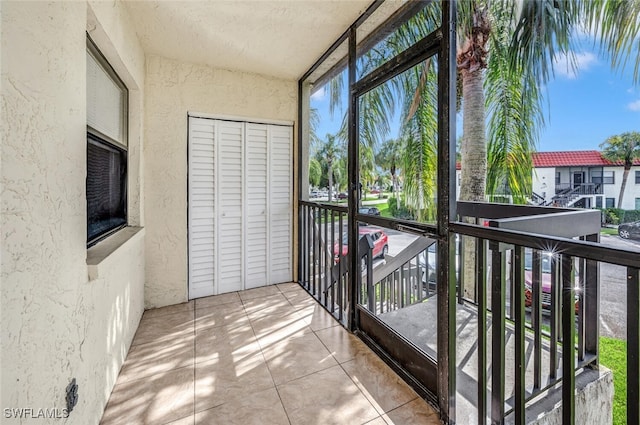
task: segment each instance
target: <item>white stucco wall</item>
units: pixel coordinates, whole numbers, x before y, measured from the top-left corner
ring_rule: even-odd
[[[556,168],[536,168],[533,170],[532,183],[532,190],[539,195],[545,197],[545,201],[550,201],[555,194],[555,176]]]
[[[147,308],[162,306],[187,301],[187,285],[187,117],[189,112],[237,116],[258,119],[269,119],[295,121],[297,117],[297,83],[258,75],[224,70],[202,65],[182,63],[159,57],[148,57],[145,93],[145,168],[146,248],[147,258],[145,296],[145,304]]]
[[[140,224],[142,206],[135,191],[141,191],[140,162],[142,88],[144,84],[144,57],[126,13],[118,2],[87,5],[83,2],[43,2],[3,1],[1,8],[1,86],[2,100],[1,235],[1,313],[2,345],[1,408],[65,409],[65,389],[72,378],[76,378],[79,386],[77,406],[67,419],[10,419],[2,412],[2,423],[75,424],[84,425],[98,422],[143,311],[144,253],[144,231],[140,232],[110,256],[94,280],[89,280],[86,256],[86,83],[85,70],[87,30],[131,90],[130,155],[129,179],[134,192],[129,207],[133,224]]]
[[[640,198],[640,184],[635,184],[635,171],[640,170],[640,166],[633,166],[629,172],[624,194],[623,197],[622,209],[629,210],[635,209],[635,198]],[[621,166],[616,167],[604,167],[604,171],[614,171],[615,175],[614,180],[614,184],[608,184],[604,186],[605,197],[610,198],[615,198],[615,205],[617,208],[621,189],[624,168]]]

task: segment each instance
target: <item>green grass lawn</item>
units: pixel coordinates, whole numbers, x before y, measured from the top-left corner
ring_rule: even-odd
[[[614,383],[613,420],[613,425],[622,424],[626,424],[626,408],[627,386],[627,372],[626,353],[627,345],[626,341],[605,337],[600,337],[600,363],[612,371],[613,375]],[[543,330],[550,332],[550,328],[546,325],[542,325]]]
[[[617,229],[612,228],[608,228],[602,227],[604,228],[601,228],[600,234],[607,235],[617,235],[618,233]]]
[[[627,382],[626,341],[604,337],[600,337],[600,363],[613,371],[614,380],[613,424],[626,424],[626,406]]]
[[[378,204],[375,206],[379,209],[381,217],[386,217],[391,218],[393,217],[390,212],[389,209],[388,203],[383,203],[385,204]]]

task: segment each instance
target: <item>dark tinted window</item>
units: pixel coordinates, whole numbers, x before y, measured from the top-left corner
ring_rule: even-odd
[[[86,187],[88,224],[87,229],[87,239],[90,244],[99,236],[126,224],[126,182],[127,160],[125,151],[115,147],[92,135],[88,135],[87,154],[87,174]]]

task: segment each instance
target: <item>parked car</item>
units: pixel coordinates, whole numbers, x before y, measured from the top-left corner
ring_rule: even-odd
[[[626,223],[619,225],[618,229],[618,233],[621,238],[626,239],[640,239],[640,221],[636,221],[634,222]]]
[[[551,308],[551,279],[552,263],[554,255],[553,253],[547,251],[542,252],[541,259],[542,272],[541,277],[541,305],[544,313],[549,313]],[[423,285],[429,284],[430,289],[436,288],[436,265],[437,261],[436,250],[436,244],[434,243],[427,248],[427,255],[419,255],[419,265],[424,269],[422,277]],[[525,249],[525,262],[524,266],[525,276],[525,308],[530,310],[533,302],[532,281],[533,257],[531,249]],[[456,275],[458,275],[459,265],[459,255],[456,255]],[[488,280],[490,275],[490,269],[488,269]],[[576,301],[576,312],[578,308],[578,304]]]
[[[541,256],[541,264],[542,268],[541,281],[541,305],[543,313],[549,313],[551,309],[552,267],[552,263],[554,260],[554,254],[545,250]],[[532,282],[533,257],[531,249],[525,249],[525,263],[524,267],[525,271],[525,308],[530,309],[533,303]],[[579,305],[577,296],[576,294],[575,310],[577,314]]]
[[[372,194],[376,195],[381,193],[379,189],[372,189],[370,192],[370,194]]]
[[[423,254],[419,255],[418,260],[419,265],[422,269],[422,280],[423,286],[429,283],[430,289],[435,289],[436,285],[436,273],[437,255],[436,250],[438,244],[434,243],[429,245],[426,251],[426,255]],[[459,256],[456,252],[456,262],[455,266],[456,270],[456,277],[459,273]],[[459,237],[456,234],[456,243]]]
[[[388,252],[388,236],[382,229],[373,227],[359,227],[359,238],[361,238],[368,234],[372,237],[374,245],[373,250],[373,258],[380,258],[384,259]],[[342,240],[342,256],[346,256],[348,252],[348,233],[343,233]],[[337,241],[334,246],[334,254],[336,262],[339,262],[340,252],[340,245]]]
[[[362,214],[366,214],[371,215],[380,216],[380,212],[378,208],[376,207],[363,207],[359,208],[359,213]]]
[[[543,252],[541,256],[542,275],[541,276],[541,285],[542,289],[541,294],[541,303],[543,310],[550,310],[551,306],[551,266],[553,259],[553,254],[550,252]],[[533,295],[532,292],[532,280],[533,258],[531,250],[525,249],[525,308],[531,308]]]
[[[336,197],[339,200],[344,200],[348,198],[348,194],[345,192],[341,192],[337,194]]]

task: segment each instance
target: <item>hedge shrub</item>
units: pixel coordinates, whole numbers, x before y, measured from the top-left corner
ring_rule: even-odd
[[[626,210],[615,208],[607,208],[603,210],[604,214],[604,223],[607,224],[616,225],[636,221],[640,220],[640,210]]]

